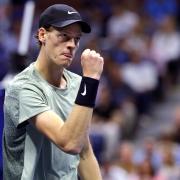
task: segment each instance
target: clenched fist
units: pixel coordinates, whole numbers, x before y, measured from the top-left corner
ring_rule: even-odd
[[[81,63],[83,72],[83,76],[89,77],[99,80],[101,76],[103,70],[104,60],[102,56],[101,58],[101,55],[95,51],[93,50],[88,49],[84,50],[81,56]]]

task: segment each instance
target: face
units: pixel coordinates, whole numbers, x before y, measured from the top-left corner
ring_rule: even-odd
[[[39,30],[39,39],[42,43],[42,50],[46,58],[49,62],[62,67],[68,67],[71,63],[77,49],[79,45],[79,43],[82,33],[79,24],[75,23],[75,24],[70,25],[63,28],[58,28],[50,27],[50,29],[48,30],[41,28]]]

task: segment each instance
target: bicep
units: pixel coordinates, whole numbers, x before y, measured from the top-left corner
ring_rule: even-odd
[[[22,123],[27,121],[35,126],[36,129],[44,135],[51,141],[55,144],[56,144],[58,148],[60,148],[65,151],[66,151],[65,146],[68,141],[65,137],[66,132],[66,128],[62,128],[64,124],[64,122],[59,115],[54,112],[51,108],[48,102],[46,95],[42,89],[37,86],[29,84],[27,85],[21,89],[20,96],[19,107],[20,111],[19,116],[19,122]]]
[[[60,141],[59,143],[61,129],[64,123],[62,119],[54,112],[49,110],[41,113],[31,118],[29,121],[31,123],[35,126],[38,131],[39,131],[43,134],[55,144],[59,147],[60,145]]]

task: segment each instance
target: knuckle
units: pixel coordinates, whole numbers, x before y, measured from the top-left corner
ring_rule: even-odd
[[[96,54],[98,55],[96,56],[101,57],[99,53]]]
[[[85,49],[82,54],[83,55],[85,56],[89,54],[90,53],[90,49]]]
[[[96,51],[95,50],[91,50],[91,54],[92,53],[96,54]]]

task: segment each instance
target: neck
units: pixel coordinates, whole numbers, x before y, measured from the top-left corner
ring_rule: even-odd
[[[41,58],[41,56],[38,56],[38,57],[35,63],[35,67],[37,70],[46,81],[54,86],[61,88],[65,88],[67,83],[65,77],[63,75],[64,68],[59,67],[51,62],[48,62],[45,58]]]

